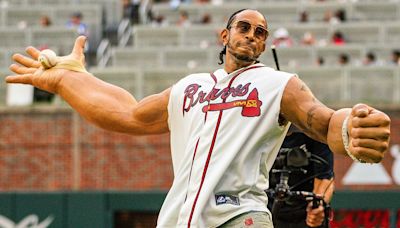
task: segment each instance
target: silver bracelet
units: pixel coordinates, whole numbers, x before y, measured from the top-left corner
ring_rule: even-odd
[[[342,137],[344,148],[350,158],[352,158],[352,160],[362,163],[366,163],[366,162],[358,158],[357,158],[350,152],[349,147],[349,139],[348,128],[348,124],[349,116],[347,116],[344,120],[342,126]]]

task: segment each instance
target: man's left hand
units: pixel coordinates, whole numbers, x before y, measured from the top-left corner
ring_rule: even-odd
[[[348,122],[349,144],[349,151],[353,156],[361,161],[369,163],[377,163],[381,161],[389,147],[390,133],[390,118],[386,114],[367,105],[363,104],[357,104],[352,109]]]

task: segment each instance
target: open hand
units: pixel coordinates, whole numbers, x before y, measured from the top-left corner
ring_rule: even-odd
[[[389,147],[390,133],[390,118],[386,114],[367,105],[363,104],[357,104],[352,109],[348,122],[349,144],[350,153],[359,160],[369,163],[377,163],[381,161]]]
[[[12,64],[9,69],[17,74],[6,77],[6,83],[16,83],[29,84],[52,93],[57,93],[58,85],[64,76],[70,71],[77,71],[84,72],[86,71],[84,67],[85,63],[84,50],[84,46],[86,41],[86,37],[80,35],[76,40],[72,51],[70,55],[59,57],[56,65],[49,69],[44,69],[40,62],[37,60],[40,52],[39,50],[31,46],[26,49],[26,53],[30,56],[29,57],[19,54],[14,54],[12,58],[17,64]]]

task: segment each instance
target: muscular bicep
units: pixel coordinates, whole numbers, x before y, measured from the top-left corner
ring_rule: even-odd
[[[327,135],[330,119],[334,111],[318,101],[304,82],[297,77],[292,77],[287,84],[285,88],[281,103],[281,115],[286,119],[294,124],[306,134],[312,138],[321,142],[327,143]]]
[[[170,88],[158,94],[152,95],[145,98],[138,102],[132,112],[132,120],[133,128],[135,134],[154,134],[165,133],[169,131],[168,124],[168,105],[171,88]]]

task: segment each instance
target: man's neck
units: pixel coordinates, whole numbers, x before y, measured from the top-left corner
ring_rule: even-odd
[[[252,62],[248,62],[237,60],[235,57],[231,56],[230,56],[231,58],[228,57],[228,54],[226,57],[226,62],[224,66],[224,70],[228,73],[231,73],[241,68],[249,66],[255,63],[254,61]]]

